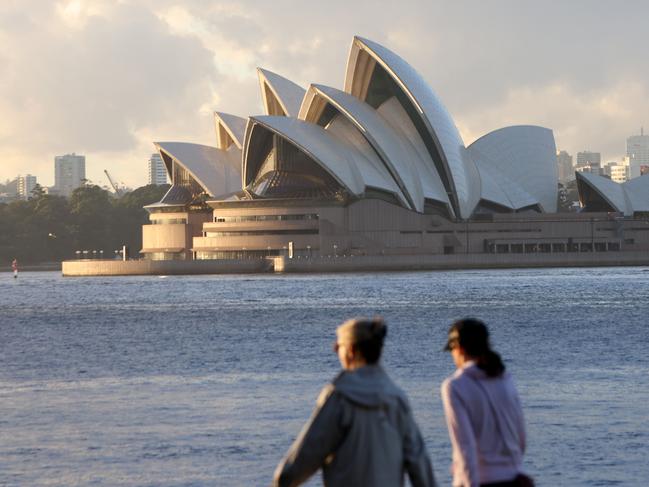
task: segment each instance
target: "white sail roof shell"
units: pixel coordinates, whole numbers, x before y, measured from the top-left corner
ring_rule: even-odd
[[[408,201],[392,176],[370,144],[363,136],[356,126],[343,114],[337,114],[326,127],[326,132],[334,137],[349,149],[356,165],[363,180],[365,188],[370,187],[377,188],[389,192],[396,196],[402,206],[408,207]]]
[[[281,106],[287,117],[297,117],[299,112],[300,107],[305,94],[305,90],[295,83],[277,74],[265,69],[257,68],[265,111],[266,115],[272,115],[270,108],[270,101],[266,98],[265,84],[269,88]]]
[[[372,160],[355,146],[353,141],[341,139],[338,130],[344,130],[343,126],[336,128],[331,132],[315,124],[294,118],[278,116],[256,116],[251,118],[247,129],[244,147],[244,184],[253,180],[255,175],[249,172],[253,170],[246,159],[254,126],[258,124],[279,135],[303,151],[317,163],[353,195],[362,196],[367,186],[383,189],[392,193],[405,204],[405,200],[398,187],[387,172],[376,160]]]
[[[349,119],[360,131],[380,157],[387,170],[409,202],[409,206],[416,211],[423,212],[425,197],[437,200],[449,204],[448,199],[438,174],[419,170],[424,163],[410,143],[394,130],[379,113],[366,103],[351,95],[335,88],[319,85],[311,85],[304,98],[299,117],[305,120],[316,97],[321,96]],[[311,122],[318,122],[315,120],[307,120]]]
[[[245,133],[245,128],[247,123],[247,119],[226,113],[222,112],[214,112],[215,127],[217,136],[217,144],[220,149],[225,149],[224,144],[221,140],[219,128],[220,126],[225,129],[232,139],[237,147],[241,150]]]
[[[595,191],[617,211],[623,213],[628,216],[633,214],[633,209],[625,193],[624,186],[604,177],[590,173],[576,172],[577,180],[587,184]]]
[[[369,187],[391,192],[404,207],[420,212],[429,211],[428,204],[446,206],[448,218],[470,218],[480,201],[490,202],[512,211],[534,206],[545,212],[556,211],[557,179],[554,139],[551,130],[529,126],[508,127],[487,134],[466,147],[448,111],[416,70],[393,52],[370,40],[355,37],[349,55],[345,79],[345,91],[321,85],[311,85],[308,92],[293,82],[267,70],[257,68],[265,112],[270,115],[247,119],[220,112],[214,112],[218,148],[173,142],[156,143],[165,156],[165,163],[169,167],[171,158],[185,168],[209,194],[217,195],[238,190],[249,185],[259,169],[250,170],[247,160],[253,128],[260,125],[286,139],[306,153],[351,193],[362,198]],[[621,190],[627,205],[642,208],[649,206],[646,195],[649,189],[644,181],[629,183]],[[593,179],[593,185],[621,206],[620,191]],[[231,168],[241,177],[231,186]],[[337,115],[327,105],[335,107]]]
[[[345,80],[345,91],[351,93],[356,64],[354,62],[359,50],[365,50],[385,69],[413,103],[433,139],[439,144],[441,154],[450,174],[454,191],[458,202],[459,217],[468,218],[472,213],[480,198],[480,178],[476,167],[465,147],[461,137],[448,111],[418,72],[400,57],[385,47],[364,38],[355,37],[350,53]]]
[[[513,211],[539,204],[538,200],[524,190],[518,185],[498,171],[486,164],[476,161],[481,180],[481,199],[500,205]]]
[[[609,179],[595,174],[577,172],[577,180],[586,184],[600,195],[605,201],[609,203],[614,210],[623,213],[627,216],[631,216],[636,212],[649,212],[649,176],[640,176],[620,184]]]
[[[514,195],[516,185],[537,200],[545,212],[556,212],[557,206],[557,184],[558,178],[556,164],[556,148],[552,131],[546,128],[535,126],[512,126],[496,130],[487,134],[473,142],[467,149],[480,169],[480,174],[488,173],[505,184],[504,177],[511,181],[503,190]]]
[[[364,187],[363,180],[348,149],[325,131],[322,127],[293,118],[278,116],[252,116],[247,128],[244,149],[247,154],[252,133],[256,125],[260,125],[284,138],[304,152],[316,162],[344,187],[348,189],[352,194],[362,194]],[[244,182],[254,180],[255,174],[248,174],[251,169],[245,154],[244,157]]]
[[[410,153],[414,154],[414,171],[419,182],[418,190],[421,192],[416,195],[420,198],[435,200],[446,204],[451,215],[455,214],[439,174],[423,141],[407,113],[398,101],[392,97],[379,106],[376,111],[381,117],[400,138],[402,143]]]
[[[633,212],[649,212],[649,175],[644,175],[627,181],[621,185],[625,192],[632,208]]]
[[[191,143],[175,142],[154,142],[155,146],[187,170],[209,195],[216,196],[236,191],[241,189],[241,151],[232,145],[228,151],[220,150],[214,147]]]

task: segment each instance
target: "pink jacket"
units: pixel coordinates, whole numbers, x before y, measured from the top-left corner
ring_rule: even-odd
[[[484,483],[499,482],[511,480],[521,471],[522,458],[525,450],[525,434],[523,413],[518,395],[512,380],[507,371],[500,377],[490,378],[472,362],[468,362],[442,383],[441,392],[453,453],[453,487],[474,487]],[[498,417],[498,423],[494,418],[494,410]],[[485,393],[489,394],[490,405]]]

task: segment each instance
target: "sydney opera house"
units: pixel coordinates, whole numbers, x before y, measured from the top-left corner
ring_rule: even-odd
[[[216,147],[178,142],[156,142],[173,185],[160,202],[147,206],[151,223],[143,227],[143,256],[150,260],[234,259],[283,255],[305,257],[375,255],[418,255],[425,254],[602,252],[643,249],[648,247],[647,235],[634,218],[649,212],[649,186],[643,177],[620,186],[603,178],[581,174],[579,186],[584,212],[577,214],[557,214],[557,177],[555,140],[551,129],[529,125],[499,128],[466,145],[446,108],[419,73],[395,53],[370,40],[355,36],[351,45],[342,89],[316,84],[304,88],[270,71],[258,68],[263,114],[241,117],[215,111]]]

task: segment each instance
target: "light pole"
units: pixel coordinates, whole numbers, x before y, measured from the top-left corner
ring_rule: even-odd
[[[52,242],[57,238],[55,234],[50,232],[48,234],[47,244],[48,256],[48,260],[52,258]]]
[[[307,249],[309,258],[311,258],[311,246],[309,245],[306,246]]]

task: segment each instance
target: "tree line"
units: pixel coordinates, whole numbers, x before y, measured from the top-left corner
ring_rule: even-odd
[[[76,189],[69,199],[61,196],[45,194],[40,186],[36,187],[30,199],[0,204],[0,266],[6,266],[14,259],[27,264],[59,261],[78,257],[77,251],[88,251],[88,255],[102,255],[106,258],[114,258],[114,250],[127,246],[131,256],[137,256],[142,244],[142,225],[148,223],[148,216],[143,206],[159,201],[168,189],[169,185],[161,186],[149,185],[141,187],[118,198],[111,193],[95,185],[87,185]]]

